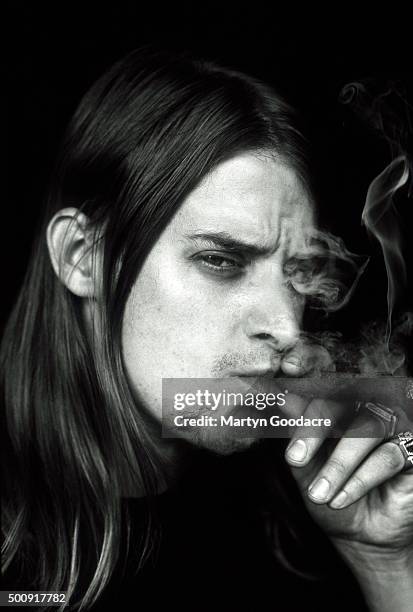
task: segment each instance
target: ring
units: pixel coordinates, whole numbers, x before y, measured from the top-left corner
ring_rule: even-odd
[[[390,439],[389,441],[398,445],[401,450],[403,455],[405,459],[405,465],[404,470],[409,470],[413,468],[413,434],[410,430],[402,433],[399,433]]]
[[[385,426],[385,439],[387,440],[395,436],[396,426],[398,418],[396,412],[389,408],[381,404],[377,403],[358,401],[356,404],[356,415],[363,409],[368,411]]]

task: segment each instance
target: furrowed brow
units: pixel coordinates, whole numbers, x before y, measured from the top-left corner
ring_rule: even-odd
[[[185,238],[194,242],[201,242],[205,243],[212,248],[222,248],[231,251],[241,251],[255,257],[263,256],[276,251],[278,247],[279,239],[274,246],[266,246],[254,244],[240,240],[232,236],[227,232],[222,231],[218,232],[203,232],[201,231],[185,235]]]

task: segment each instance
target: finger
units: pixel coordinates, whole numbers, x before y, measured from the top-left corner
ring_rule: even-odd
[[[373,449],[383,442],[384,434],[384,429],[380,420],[376,418],[370,418],[364,414],[359,414],[347,429],[328,459],[320,469],[308,488],[308,496],[314,503],[326,503],[330,501],[361,463],[370,453]]]
[[[344,404],[320,399],[313,399],[308,405],[303,415],[304,422],[314,423],[314,425],[305,425],[296,427],[290,442],[286,450],[286,460],[293,466],[304,466],[313,458],[327,437],[332,437],[336,428],[347,408]]]
[[[265,394],[267,396],[272,395],[276,397],[280,394],[282,394],[285,404],[276,407],[285,417],[294,418],[301,416],[304,412],[309,402],[308,398],[307,398],[295,393],[291,393],[284,385],[280,386],[279,379],[274,379],[262,377],[257,377],[252,384],[248,386],[247,392],[256,395],[259,393]]]
[[[371,490],[383,483],[402,471],[405,465],[405,459],[401,450],[398,445],[389,442],[379,446],[358,468],[348,480],[338,493],[331,501],[329,505],[335,509],[340,509],[346,507],[360,499]]]
[[[330,501],[349,479],[359,466],[362,461],[370,454],[372,450],[382,443],[382,438],[342,438],[327,461],[320,470],[308,488],[308,495],[311,500],[316,503],[326,503]]]
[[[302,376],[310,372],[315,369],[320,369],[325,370],[332,366],[333,361],[327,349],[319,345],[312,345],[304,342],[300,342],[290,351],[284,356],[281,362],[281,369],[287,376]]]
[[[290,418],[297,418],[304,414],[309,403],[309,399],[295,393],[288,392],[285,397],[285,405],[280,408],[281,412],[285,415]]]

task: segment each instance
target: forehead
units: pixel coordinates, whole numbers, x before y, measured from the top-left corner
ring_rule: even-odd
[[[174,219],[174,228],[178,233],[189,230],[218,231],[234,233],[251,241],[264,241],[273,239],[279,232],[283,224],[305,227],[313,223],[313,208],[307,195],[293,169],[286,164],[269,155],[262,155],[250,153],[242,153],[220,164],[206,176],[184,201]]]

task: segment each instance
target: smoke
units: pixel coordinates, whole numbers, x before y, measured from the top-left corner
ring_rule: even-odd
[[[349,106],[359,119],[380,138],[385,140],[389,147],[391,160],[381,173],[372,181],[368,189],[365,205],[361,216],[362,222],[371,236],[378,241],[382,250],[388,280],[387,299],[388,312],[385,339],[388,347],[391,341],[393,316],[396,306],[401,305],[407,292],[407,273],[403,253],[403,243],[402,222],[396,204],[396,197],[405,186],[408,190],[407,197],[411,196],[412,180],[412,163],[408,150],[412,133],[411,108],[395,83],[388,82],[383,92],[374,93],[374,84],[366,82],[348,83],[340,92],[340,102]]]
[[[301,295],[305,296],[310,307],[328,312],[333,312],[339,310],[348,303],[360,278],[368,263],[368,258],[354,254],[348,251],[341,239],[327,232],[313,231],[305,236],[305,244],[294,256],[289,258],[284,266],[284,272],[294,290]]]
[[[403,84],[389,80],[383,83],[376,79],[364,79],[363,82],[352,82],[343,86],[339,95],[339,100],[342,104],[347,105],[362,123],[364,127],[368,129],[380,139],[385,141],[389,147],[391,160],[395,158],[403,152],[407,152],[409,148],[413,131],[412,122],[412,109],[407,100],[407,96],[403,91]]]
[[[339,101],[351,109],[364,126],[388,145],[390,156],[390,162],[372,181],[368,189],[361,217],[361,221],[367,232],[380,246],[387,276],[387,321],[371,321],[361,329],[357,337],[350,341],[345,341],[341,333],[329,331],[303,335],[302,342],[320,347],[313,354],[325,356],[314,362],[313,374],[343,373],[359,376],[407,376],[406,352],[413,332],[413,314],[404,309],[408,291],[406,262],[403,256],[404,244],[403,219],[399,211],[401,202],[406,201],[412,194],[412,161],[409,151],[413,132],[410,107],[400,89],[395,83],[389,82],[378,92],[379,83],[366,81],[346,84],[341,91]],[[356,256],[348,251],[341,240],[327,233],[320,233],[308,239],[308,248],[287,263],[286,271],[295,290],[306,296],[310,306],[332,312],[346,306],[370,258]],[[332,359],[325,361],[326,350]]]
[[[407,347],[413,332],[413,313],[407,312],[395,321],[390,342],[386,336],[386,323],[381,321],[372,321],[361,328],[359,335],[352,340],[345,340],[339,331],[328,331],[302,334],[301,342],[312,347],[311,354],[315,356],[312,365],[312,376],[319,376],[329,374],[338,374],[367,377],[382,376],[409,376],[406,360]],[[325,359],[328,354],[329,360]]]
[[[368,190],[365,206],[362,215],[362,221],[368,231],[380,244],[383,254],[387,274],[388,284],[387,294],[388,314],[386,330],[386,342],[390,341],[392,330],[392,319],[397,300],[401,300],[407,291],[407,273],[401,247],[402,243],[401,223],[398,212],[395,206],[394,198],[396,194],[409,181],[409,162],[406,155],[401,154],[391,162],[379,176],[374,179]]]

